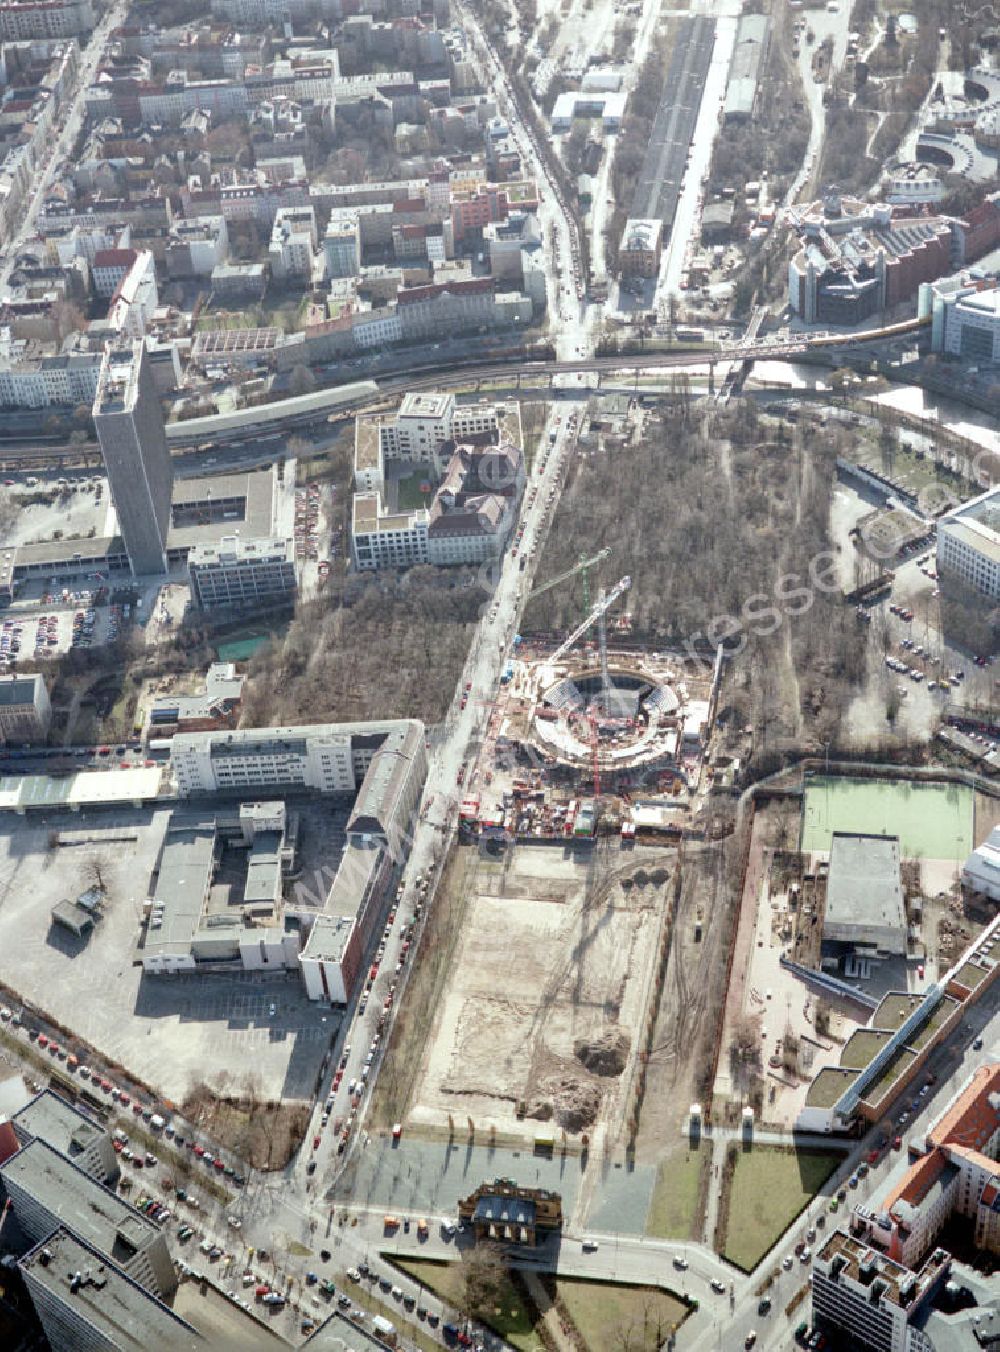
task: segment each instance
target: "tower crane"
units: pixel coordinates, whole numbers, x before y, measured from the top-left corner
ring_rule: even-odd
[[[626,574],[609,592],[602,588],[598,600],[581,623],[564,641],[548,660],[553,665],[561,659],[590,628],[596,622],[599,626],[599,636],[602,678],[602,695],[607,711],[607,691],[610,684],[608,669],[605,617],[608,610],[631,586],[631,578]],[[587,716],[591,737],[593,764],[594,794],[597,799],[600,795],[599,740],[596,717],[591,709]]]
[[[529,594],[527,600],[531,600],[580,572],[583,572],[584,596],[584,611],[590,611],[590,601],[588,575],[588,570],[607,559],[612,552],[610,547],[606,547],[598,553],[588,558],[581,555],[577,563],[572,567],[533,589]]]
[[[608,592],[602,589],[597,601],[582,622],[564,641],[548,660],[551,665],[557,663],[595,623],[603,620],[608,610],[631,586],[631,577],[626,575]]]

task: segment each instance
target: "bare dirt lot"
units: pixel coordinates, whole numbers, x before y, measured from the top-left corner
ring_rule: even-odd
[[[589,846],[515,848],[503,859],[478,858],[476,869],[464,878],[467,908],[419,1070],[408,1119],[412,1126],[447,1127],[450,1119],[527,1135],[547,1123],[570,1136],[593,1131],[600,1123],[614,1136],[630,1081],[638,1032],[643,1024],[669,878],[665,852],[638,850],[623,856],[617,843]]]

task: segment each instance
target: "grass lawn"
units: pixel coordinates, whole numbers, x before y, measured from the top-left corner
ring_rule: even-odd
[[[800,1152],[773,1147],[756,1147],[749,1151],[740,1151],[733,1180],[728,1226],[723,1253],[727,1259],[746,1271],[752,1270],[808,1203],[844,1157],[838,1153]]]
[[[692,1239],[703,1156],[703,1152],[696,1150],[686,1150],[660,1162],[646,1223],[646,1233],[653,1237],[687,1239]]]
[[[610,1349],[627,1346],[635,1352],[657,1352],[672,1331],[678,1328],[688,1312],[683,1302],[658,1288],[620,1285],[575,1279],[558,1279],[557,1289],[574,1323],[592,1352],[606,1352]]]
[[[433,496],[433,493],[424,494],[420,492],[420,482],[428,482],[426,476],[418,472],[398,480],[398,511],[409,511],[429,506]]]
[[[533,1312],[526,1307],[516,1288],[508,1283],[499,1297],[493,1316],[484,1320],[495,1332],[523,1352],[544,1352],[544,1345],[533,1328]],[[383,1255],[390,1261],[450,1304],[461,1306],[464,1286],[461,1263],[420,1259],[399,1258],[393,1255]]]
[[[622,1330],[629,1330],[629,1346],[636,1352],[657,1352],[671,1331],[680,1326],[687,1312],[683,1301],[657,1288],[560,1278],[555,1281],[555,1290],[591,1352],[608,1352],[619,1345]],[[535,1311],[526,1308],[516,1288],[508,1286],[501,1296],[493,1318],[484,1321],[521,1352],[542,1352],[543,1343],[531,1324]],[[460,1304],[463,1287],[461,1263],[391,1257],[392,1262],[450,1304]],[[543,1279],[551,1296],[551,1278]]]

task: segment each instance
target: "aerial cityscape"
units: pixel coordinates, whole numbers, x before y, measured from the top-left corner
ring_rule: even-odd
[[[0,1348],[5,1352],[438,1352],[817,1352],[1000,1352],[1000,7],[962,0],[0,0]]]

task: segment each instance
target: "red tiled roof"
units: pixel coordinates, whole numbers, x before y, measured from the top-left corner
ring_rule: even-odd
[[[990,1103],[990,1095],[1000,1094],[1000,1062],[978,1067],[969,1084],[928,1134],[928,1140],[934,1145],[952,1144],[978,1149],[993,1135],[1000,1123],[1000,1111]]]
[[[900,1182],[885,1199],[884,1208],[889,1213],[898,1201],[904,1201],[915,1205],[919,1203],[928,1190],[939,1177],[947,1161],[943,1151],[935,1149],[928,1154],[917,1160],[906,1173]]]

